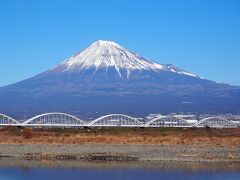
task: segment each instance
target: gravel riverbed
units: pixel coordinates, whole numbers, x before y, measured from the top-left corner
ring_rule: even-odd
[[[240,146],[235,147],[213,146],[206,147],[206,146],[175,145],[120,145],[98,144],[83,144],[73,145],[47,144],[0,144],[0,157],[4,158],[8,157],[12,157],[22,159],[38,157],[42,158],[43,157],[47,158],[48,157],[59,159],[60,157],[65,160],[69,158],[72,159],[83,159],[91,160],[93,155],[101,159],[93,159],[96,160],[109,160],[109,156],[110,157],[118,156],[116,159],[112,158],[111,160],[118,160],[151,161],[174,161],[211,162],[222,162],[226,161],[235,162],[240,162]],[[42,156],[47,154],[50,156]],[[64,155],[66,158],[64,159]]]

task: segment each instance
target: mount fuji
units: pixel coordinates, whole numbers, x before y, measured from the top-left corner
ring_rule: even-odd
[[[110,69],[115,69],[115,70],[120,78],[129,78],[132,71],[153,71],[157,72],[162,70],[163,71],[168,71],[188,75],[195,77],[195,75],[188,73],[173,66],[169,65],[163,65],[155,63],[128,50],[119,45],[114,42],[106,41],[99,40],[91,45],[90,47],[79,53],[73,56],[59,65],[53,70],[58,70],[62,72],[64,71],[72,72],[77,71],[79,72],[85,69],[93,68],[96,72],[100,69],[104,69],[106,73]]]
[[[192,112],[199,113],[236,113],[240,111],[240,88],[207,80],[170,64],[159,64],[130,51],[114,42],[99,40],[80,52],[72,56],[55,67],[36,76],[11,85],[0,88],[0,112],[22,118],[44,112],[57,111],[66,112],[84,117],[94,117],[101,114],[114,113],[123,113],[138,116],[146,115],[150,113]]]

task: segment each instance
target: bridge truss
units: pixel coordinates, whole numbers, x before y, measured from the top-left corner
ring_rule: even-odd
[[[192,127],[192,124],[191,124],[186,120],[179,117],[173,116],[160,116],[162,117],[158,117],[151,120],[144,125],[147,127]]]
[[[18,121],[6,115],[2,114],[0,114],[0,126],[12,126],[20,124]]]
[[[137,127],[142,125],[142,123],[136,118],[131,117],[126,115],[118,114],[111,114],[99,118],[95,120],[94,120],[87,125],[90,126],[122,126]]]
[[[42,114],[34,117],[22,123],[23,126],[39,126],[56,127],[71,127],[86,126],[87,124],[82,120],[74,116],[64,113],[45,113],[47,114]]]
[[[220,117],[211,117],[203,119],[194,123],[178,116],[160,116],[152,119],[145,123],[142,122],[137,118],[121,114],[111,114],[101,117],[89,122],[84,121],[77,117],[66,113],[54,112],[56,113],[47,113],[35,116],[21,123],[18,121],[4,114],[0,114],[0,126],[12,126],[35,127],[156,127],[154,128],[161,127],[182,127],[184,128],[193,127],[204,128],[202,127],[223,128],[235,128],[240,127],[239,122],[235,122],[231,120]]]
[[[210,118],[206,118],[202,120],[201,120],[195,124],[195,127],[208,127],[219,128],[223,127],[230,128],[236,128],[237,126],[238,125],[233,122],[234,121],[229,120],[219,117],[208,117]]]

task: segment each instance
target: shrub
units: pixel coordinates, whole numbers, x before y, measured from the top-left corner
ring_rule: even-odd
[[[28,128],[24,128],[26,129],[23,129],[22,136],[23,134],[23,138],[28,139],[32,138],[33,136],[33,134],[32,129]]]
[[[205,128],[206,130],[210,130],[210,126],[209,125],[205,125]]]
[[[21,128],[14,126],[4,126],[6,127],[2,127],[1,131],[2,129],[2,131],[15,133],[19,132],[19,129]]]

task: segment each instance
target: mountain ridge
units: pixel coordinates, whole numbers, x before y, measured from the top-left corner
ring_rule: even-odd
[[[206,113],[236,113],[240,111],[240,87],[231,86],[226,84],[217,83],[203,78],[183,70],[173,65],[166,65],[153,62],[148,59],[136,54],[113,42],[105,41],[97,41],[82,51],[72,56],[55,67],[31,78],[6,86],[0,88],[0,112],[8,114],[14,117],[21,117],[30,116],[46,112],[57,111],[84,116],[90,116],[94,117],[98,114],[121,113],[135,116],[153,113],[172,113],[183,112]]]

